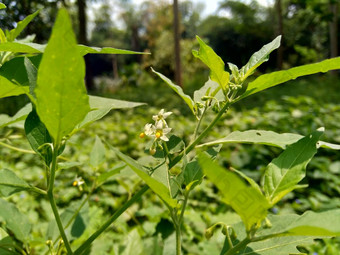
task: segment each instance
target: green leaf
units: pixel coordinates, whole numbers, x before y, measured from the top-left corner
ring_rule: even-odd
[[[82,121],[90,109],[84,82],[85,72],[85,63],[77,48],[75,36],[72,30],[70,19],[65,9],[61,9],[58,14],[52,33],[51,37],[46,48],[38,70],[38,75],[37,86],[35,91],[37,100],[36,107],[40,119],[45,125],[50,134],[53,138],[55,143],[58,144],[64,136],[69,134],[78,123]]]
[[[79,49],[81,55],[83,56],[89,53],[96,54],[149,54],[151,53],[143,52],[138,52],[126,50],[119,49],[108,47],[101,48],[95,47],[91,47],[83,45],[78,45],[78,49]]]
[[[9,236],[7,236],[0,240],[0,254],[3,255],[22,255],[16,251],[15,250],[14,248],[16,245],[15,241]]]
[[[196,147],[213,146],[219,144],[239,143],[254,144],[261,144],[265,145],[278,147],[284,149],[289,145],[294,143],[304,137],[304,136],[298,134],[290,133],[282,133],[280,134],[272,131],[260,130],[249,130],[245,131],[236,131],[232,132],[225,137],[214,141],[202,144]],[[340,145],[329,143],[320,140],[317,144],[319,148],[320,147],[332,149],[336,150],[340,150]]]
[[[5,42],[0,44],[0,52],[4,51],[8,52],[19,53],[25,53],[36,54],[43,53],[46,46],[47,45],[43,45],[34,43],[29,43],[14,41],[16,42]]]
[[[278,36],[271,42],[265,45],[258,51],[253,54],[246,65],[245,66],[241,68],[240,73],[242,80],[243,81],[254,72],[256,68],[269,59],[269,54],[280,46],[281,36]]]
[[[203,40],[201,40],[197,35],[196,38],[198,41],[200,45],[200,47],[199,51],[193,50],[192,52],[195,57],[200,59],[202,62],[208,66],[211,72],[210,76],[211,80],[215,81],[216,82],[220,85],[222,89],[224,89],[228,86],[230,73],[229,75],[229,73],[225,71],[225,65],[222,59],[216,54],[212,48],[205,44]]]
[[[125,243],[125,248],[121,254],[124,255],[140,255],[145,254],[143,251],[143,243],[140,235],[137,229],[138,228],[135,228],[127,234],[125,240],[124,245]]]
[[[299,77],[313,74],[321,72],[327,72],[333,70],[340,69],[340,57],[329,59],[320,62],[296,67],[286,70],[271,73],[262,75],[253,81],[249,83],[245,93],[240,96],[237,100],[242,99],[250,95],[254,94],[271,87],[281,84],[290,80],[293,80]]]
[[[8,231],[12,232],[17,239],[23,242],[25,242],[28,240],[30,231],[31,231],[31,226],[27,217],[19,211],[15,205],[2,199],[0,199],[0,222],[3,224],[2,227],[5,227],[6,231]]]
[[[34,14],[29,15],[23,20],[17,23],[17,24],[16,28],[12,29],[9,33],[8,41],[14,41],[17,37],[26,27],[38,14],[41,11],[39,10],[33,13]]]
[[[340,214],[340,209],[336,209],[323,212],[318,212],[306,211],[303,215],[295,217],[296,218],[291,224],[287,225],[282,231],[284,235],[299,236],[308,236],[329,237],[340,236],[340,224],[339,220]]]
[[[59,162],[58,165],[58,171],[61,170],[69,169],[75,167],[80,166],[84,163],[78,162]]]
[[[90,155],[90,164],[94,167],[96,167],[103,163],[105,160],[105,151],[106,153],[105,147],[98,136],[96,136],[94,145],[92,148]]]
[[[25,119],[32,110],[32,106],[31,103],[29,103],[19,110],[15,115],[11,117],[7,115],[3,114],[0,115],[0,128],[1,128],[5,127]]]
[[[1,98],[20,95],[29,93],[29,88],[28,86],[24,86],[16,85],[8,80],[2,76],[0,76],[0,98]]]
[[[116,109],[125,109],[137,107],[145,104],[146,103],[132,102],[114,99],[95,96],[89,96],[90,112],[88,112],[86,116],[82,122],[77,125],[75,130],[74,132],[102,118],[110,112],[111,110]]]
[[[25,57],[24,62],[25,68],[26,66],[27,75],[29,83],[29,90],[30,96],[31,94],[34,99],[36,97],[34,91],[36,86],[37,78],[37,67],[32,63],[30,59]]]
[[[138,162],[127,156],[122,153],[118,150],[112,147],[110,148],[116,153],[118,157],[122,160],[140,177],[167,205],[173,208],[175,208],[177,204],[176,200],[171,198],[168,188],[163,184],[150,176],[143,168]]]
[[[191,98],[190,96],[186,95],[183,91],[183,89],[179,86],[172,83],[172,81],[162,74],[156,71],[152,68],[150,69],[156,74],[165,82],[170,86],[170,88],[174,90],[186,103],[189,107],[193,113],[194,114],[195,114],[194,107],[195,103],[194,102]]]
[[[2,29],[0,27],[0,46],[2,42],[3,43],[7,42],[7,39]]]
[[[3,9],[7,8],[6,7],[6,5],[2,3],[0,3],[0,10]]]
[[[30,189],[30,185],[28,185],[25,181],[18,177],[15,173],[10,170],[6,169],[1,169],[0,172],[0,195],[6,197],[11,195],[17,192],[19,192],[23,190],[28,190]]]
[[[177,136],[173,135],[172,134],[167,143],[168,150],[171,154],[179,152],[183,150],[185,145],[185,144],[181,138]]]
[[[273,205],[278,202],[281,198],[291,191],[298,187],[296,186],[305,176],[306,167],[308,163],[317,151],[316,144],[323,133],[322,131],[316,131],[312,133],[312,134],[301,139],[297,142],[288,147],[279,157],[275,159],[269,164],[265,173],[264,186],[264,190],[269,202]]]
[[[34,109],[33,109],[31,113],[27,116],[24,127],[25,127],[25,129],[26,137],[30,144],[32,149],[39,155],[43,158],[47,166],[51,163],[52,159],[52,149],[48,144],[52,144],[52,140],[44,124],[40,121],[39,117]],[[46,145],[46,148],[42,148],[45,147]]]
[[[258,189],[247,185],[239,176],[231,171],[224,169],[211,160],[208,156],[201,154],[198,157],[200,164],[204,172],[220,191],[222,195],[222,201],[230,205],[241,217],[247,230],[250,230],[254,224],[260,224],[262,220],[266,217],[269,206],[267,200],[262,193],[260,193]]]

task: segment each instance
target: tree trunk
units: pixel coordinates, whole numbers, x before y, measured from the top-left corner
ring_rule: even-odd
[[[78,14],[78,24],[79,28],[78,41],[79,43],[84,45],[88,45],[87,36],[87,27],[86,6],[86,0],[77,0]],[[90,59],[89,55],[85,55],[86,73],[85,82],[88,90],[94,90],[94,88],[93,77],[90,63]]]
[[[275,7],[276,7],[277,19],[277,28],[276,35],[282,35],[283,38],[283,24],[282,7],[281,0],[276,0]],[[283,63],[283,48],[281,44],[281,47],[278,48],[277,55],[277,69],[280,70],[282,69]]]
[[[179,24],[179,20],[178,5],[178,1],[176,0],[173,1],[173,5],[174,23],[173,21],[174,27],[174,40],[175,48],[174,46],[175,56],[175,80],[177,84],[178,85],[182,87],[181,67],[180,50],[180,43]]]

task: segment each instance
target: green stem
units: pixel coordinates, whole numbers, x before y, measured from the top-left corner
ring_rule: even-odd
[[[225,253],[223,254],[226,255],[233,255],[237,254],[238,250],[239,252],[240,250],[245,248],[251,241],[249,238],[246,238],[240,242],[233,247],[233,248],[229,250]]]
[[[180,226],[176,226],[175,228],[176,234],[176,255],[181,255],[181,228]]]
[[[58,146],[55,146],[53,152],[50,174],[49,184],[47,193],[50,204],[59,230],[61,236],[63,240],[68,254],[73,254],[72,250],[71,249],[70,244],[68,240],[61,221],[60,215],[59,215],[53,192],[54,190],[55,173],[57,168],[57,166]]]
[[[150,188],[147,186],[145,186],[140,190],[129,200],[116,211],[102,226],[85,241],[74,253],[74,255],[79,255],[88,248],[95,239],[109,227],[112,223],[134,203],[138,200],[140,199],[140,197]]]
[[[2,142],[0,142],[0,146],[1,145],[8,148],[19,152],[31,154],[35,154],[35,152],[31,150],[28,150],[15,147]]]
[[[207,108],[207,106],[205,106],[201,116],[199,119],[199,120],[194,132],[194,139],[196,139],[199,129],[200,126],[202,122],[202,120],[206,112]]]

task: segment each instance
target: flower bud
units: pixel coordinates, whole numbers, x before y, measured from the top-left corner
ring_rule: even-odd
[[[154,155],[156,153],[156,149],[155,148],[151,148],[149,151],[150,155]]]

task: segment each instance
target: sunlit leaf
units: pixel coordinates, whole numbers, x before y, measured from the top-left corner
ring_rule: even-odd
[[[202,62],[208,66],[211,72],[210,76],[211,80],[215,81],[224,89],[225,89],[229,82],[229,78],[230,74],[224,70],[225,66],[225,65],[222,59],[215,53],[213,49],[206,44],[205,44],[203,40],[197,36],[196,37],[200,45],[200,47],[199,51],[193,50],[192,52],[195,57],[200,59]]]
[[[18,22],[16,27],[9,32],[8,42],[9,41],[14,41],[17,37],[27,26],[38,14],[41,11],[39,10],[33,13],[34,14],[29,15],[24,19],[22,21]]]
[[[204,172],[220,191],[222,201],[230,205],[241,217],[247,230],[249,230],[255,224],[259,224],[267,216],[267,210],[270,206],[265,197],[258,189],[248,185],[236,174],[231,171],[224,169],[210,159],[210,158],[203,153],[199,155],[199,162]]]
[[[32,107],[30,103],[29,103],[19,110],[15,115],[11,117],[5,114],[0,114],[0,128],[5,127],[25,119],[32,110]]]
[[[323,133],[322,131],[316,131],[312,133],[312,134],[301,139],[297,142],[288,147],[278,158],[276,158],[269,164],[265,173],[264,190],[267,197],[272,205],[278,202],[281,198],[294,189],[298,187],[295,186],[305,177],[306,172],[306,166],[317,151],[316,144]]]
[[[90,164],[94,167],[96,167],[103,163],[105,160],[105,147],[98,136],[96,136],[94,145],[92,148],[90,155]]]
[[[70,19],[65,9],[61,9],[58,14],[52,33],[51,37],[46,48],[38,70],[37,86],[35,92],[37,100],[36,106],[37,108],[37,113],[56,143],[59,143],[64,136],[69,134],[78,123],[82,121],[90,109],[84,82],[85,72],[85,65],[83,57],[79,53],[77,48],[75,36],[72,30]]]

